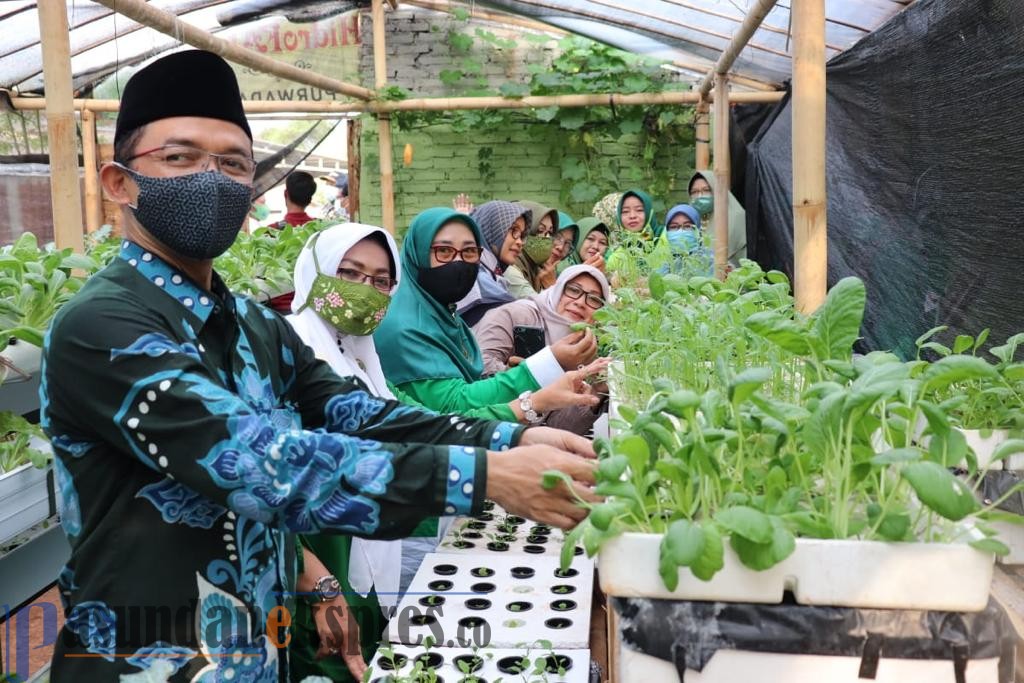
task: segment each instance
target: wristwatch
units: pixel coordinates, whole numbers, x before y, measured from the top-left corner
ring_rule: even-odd
[[[332,600],[340,595],[342,591],[339,581],[332,575],[326,575],[317,579],[311,592],[307,596],[307,601],[311,603],[320,603]]]
[[[526,391],[518,396],[519,406],[522,411],[527,422],[532,425],[539,423],[541,421],[541,417],[534,408],[531,400],[532,392],[530,391]]]

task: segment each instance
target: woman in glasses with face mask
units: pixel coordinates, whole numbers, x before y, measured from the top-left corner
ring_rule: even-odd
[[[701,221],[706,228],[713,225],[715,182],[713,173],[705,171],[696,171],[688,183],[689,205],[693,207],[699,212]],[[728,263],[738,267],[740,259],[746,258],[746,230],[745,211],[736,198],[730,192],[728,196],[729,232]]]
[[[553,286],[534,296],[503,305],[488,312],[473,330],[482,352],[485,373],[502,373],[522,359],[518,356],[526,331],[536,330],[538,338],[548,347],[578,343],[593,333],[589,330],[573,333],[572,326],[578,323],[591,324],[595,312],[604,306],[610,295],[609,284],[603,273],[594,267],[580,264],[569,267],[560,274]],[[596,406],[571,407],[545,415],[545,424],[582,434],[588,431],[599,414]]]
[[[555,271],[553,264],[549,266],[549,262],[554,246],[553,238],[560,228],[557,210],[529,201],[521,201],[516,204],[530,210],[531,222],[523,243],[523,248],[513,264],[508,267],[504,274],[509,284],[509,292],[517,299],[532,296],[553,283]]]

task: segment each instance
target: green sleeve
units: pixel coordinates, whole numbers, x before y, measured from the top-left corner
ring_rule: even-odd
[[[488,420],[497,420],[516,423],[518,419],[514,411],[510,408],[506,402],[478,408],[472,408],[459,412],[465,416],[478,418]],[[396,386],[388,382],[388,386],[397,399],[403,403],[411,406],[426,407],[409,394],[403,391]]]
[[[421,404],[433,410],[445,413],[462,413],[466,411],[508,402],[516,398],[525,391],[535,391],[541,388],[524,364],[488,378],[471,383],[455,378],[420,380],[404,383],[398,387]]]

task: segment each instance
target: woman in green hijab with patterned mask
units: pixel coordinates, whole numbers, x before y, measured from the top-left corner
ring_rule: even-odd
[[[504,276],[508,283],[510,293],[518,299],[536,295],[546,287],[544,280],[554,281],[555,273],[554,266],[547,268],[553,249],[553,236],[559,229],[559,219],[557,210],[531,201],[519,201],[516,205],[529,209],[531,216],[531,223],[521,252],[514,263],[505,270]]]

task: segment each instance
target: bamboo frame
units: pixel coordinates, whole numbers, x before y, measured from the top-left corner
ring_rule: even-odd
[[[348,206],[348,212],[351,220],[357,223],[360,205],[359,196],[361,161],[361,134],[362,124],[359,119],[349,119],[347,123],[347,150],[349,195]]]
[[[778,0],[759,0],[758,4],[751,8],[727,47],[721,54],[714,68],[708,71],[700,85],[699,92],[702,97],[706,97],[710,92],[715,75],[727,73],[731,68],[739,54],[749,41],[765,18],[775,5]]]
[[[702,101],[697,104],[695,119],[695,170],[707,170],[710,166],[710,108],[707,101]]]
[[[95,0],[100,4],[139,23],[200,49],[211,51],[232,62],[299,83],[364,100],[372,99],[373,94],[370,90],[311,72],[262,55],[254,51],[233,44],[194,26],[181,21],[174,15],[159,9],[141,0]]]
[[[50,162],[50,189],[55,243],[58,248],[70,247],[79,254],[84,251],[82,223],[82,213],[75,120],[73,106],[69,36],[66,5],[63,0],[41,0],[38,4],[38,13],[45,80],[50,94],[47,100],[46,114],[48,130]]]
[[[381,199],[382,225],[391,235],[395,234],[392,142],[390,113],[377,113]],[[386,21],[384,13],[383,0],[372,0],[373,55],[374,59],[375,86],[378,90],[386,86],[387,81],[386,58]]]
[[[86,232],[92,233],[102,226],[102,198],[99,186],[98,163],[96,131],[96,112],[84,110],[81,112],[82,128],[83,170]]]
[[[794,40],[792,101],[791,106],[793,120],[792,131],[794,274],[794,294],[797,309],[806,314],[813,312],[824,302],[827,288],[827,202],[825,176],[826,127],[825,96],[825,0],[799,0],[793,3],[793,26]]]
[[[390,113],[402,111],[447,111],[489,109],[523,109],[555,106],[569,108],[594,106],[665,105],[696,104],[701,101],[697,91],[673,91],[658,93],[562,95],[552,96],[532,96],[515,99],[495,97],[416,98],[397,101],[346,102],[243,101],[244,110],[249,114],[270,113]],[[729,100],[734,103],[772,103],[780,101],[785,94],[780,91],[730,93]],[[120,104],[118,100],[76,99],[72,102],[76,110],[90,110],[96,112],[118,112]],[[10,97],[13,106],[20,110],[45,109],[46,98],[31,97]],[[714,102],[713,93],[705,101]]]
[[[725,280],[729,249],[729,204],[731,189],[731,164],[729,144],[729,128],[730,122],[728,98],[729,83],[727,73],[718,73],[715,81],[716,97],[714,135],[714,165],[715,187],[713,195],[714,257],[715,275],[721,280]]]

